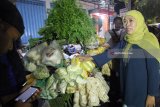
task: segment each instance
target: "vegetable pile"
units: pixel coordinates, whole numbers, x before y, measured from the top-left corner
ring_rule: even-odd
[[[105,80],[104,79],[101,72],[98,70],[93,62],[89,60],[82,61],[77,57],[73,57],[67,65],[61,64],[65,62],[64,59],[63,54],[60,48],[56,42],[57,41],[53,41],[50,45],[47,45],[47,43],[43,43],[31,49],[26,55],[24,59],[25,59],[25,66],[28,71],[30,71],[32,76],[36,81],[34,85],[42,88],[41,98],[51,100],[49,99],[54,99],[58,97],[58,95],[67,94],[74,94],[74,100],[73,98],[74,106],[75,107],[85,107],[89,106],[90,107],[94,106],[98,106],[100,105],[100,101],[104,102],[108,102],[108,95],[109,87]],[[48,69],[48,66],[57,68],[55,69],[57,70],[53,71]],[[30,77],[29,80],[33,80]]]

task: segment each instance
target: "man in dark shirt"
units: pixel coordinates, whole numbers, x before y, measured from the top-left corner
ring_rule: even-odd
[[[24,27],[23,20],[17,8],[11,3],[7,0],[1,0],[0,3],[0,105],[2,105],[2,107],[26,107],[31,107],[32,105],[32,104],[28,102],[26,103],[20,103],[14,102],[14,99],[19,93],[22,88],[22,84],[26,81],[25,78],[25,77],[27,73],[24,68],[22,61],[20,58],[19,54],[17,52],[16,46],[16,42],[21,36],[24,32]]]

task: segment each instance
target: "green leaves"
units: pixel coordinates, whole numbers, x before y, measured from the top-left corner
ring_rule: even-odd
[[[40,29],[39,33],[41,34],[39,35],[44,35],[45,38],[45,36],[49,39],[57,39],[62,40],[60,39],[65,39],[69,42],[67,43],[75,43],[78,41],[79,41],[83,42],[88,39],[92,36],[94,36],[94,34],[95,30],[92,22],[89,16],[81,9],[76,5],[76,0],[59,0],[55,2],[55,7],[50,11],[47,21],[46,19],[46,24],[44,28]],[[56,34],[56,36],[54,35],[52,34]]]
[[[152,21],[153,23],[156,16],[160,16],[160,12],[159,14],[160,8],[159,9],[160,4],[160,0],[120,0],[121,1],[125,1],[123,2],[128,3],[130,1],[134,4],[131,5],[133,6],[132,9],[134,9],[138,10],[142,12],[146,20],[150,20],[149,21],[150,23],[151,21],[150,21],[151,19]]]
[[[72,99],[73,95],[71,94],[63,94],[59,95],[56,99],[49,100],[49,102],[51,107],[73,107],[73,100]]]
[[[159,12],[160,10],[159,5],[160,7],[160,1],[158,0],[141,0],[144,2],[142,2],[137,6],[138,8],[137,9],[141,11],[143,14],[146,20],[149,19],[153,20],[152,21],[153,23],[156,16],[160,16]]]

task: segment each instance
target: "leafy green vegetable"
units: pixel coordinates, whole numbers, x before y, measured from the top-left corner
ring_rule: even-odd
[[[76,5],[76,0],[59,0],[55,2],[55,7],[50,11],[47,21],[46,19],[46,23],[45,27],[40,29],[39,33],[40,35],[44,35],[44,39],[48,39],[50,40],[57,39],[59,40],[66,39],[68,43],[75,43],[79,42],[84,43],[86,39],[87,41],[91,36],[95,36],[95,30],[91,19],[80,7]]]
[[[61,94],[55,99],[49,100],[50,106],[53,107],[73,107],[73,99],[72,101],[73,94]]]

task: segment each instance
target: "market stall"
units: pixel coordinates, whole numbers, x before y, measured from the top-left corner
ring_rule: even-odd
[[[80,60],[79,55],[93,55],[100,54],[108,48],[101,46],[106,42],[105,38],[101,38],[95,34],[95,29],[92,21],[89,15],[88,15],[81,9],[79,5],[76,4],[76,0],[63,0],[55,2],[55,7],[50,12],[44,28],[40,29],[39,33],[44,36],[40,40],[42,43],[35,46],[30,49],[26,54],[24,58],[25,66],[27,70],[31,72],[31,74],[27,76],[27,83],[34,82],[34,86],[40,87],[42,90],[40,97],[45,100],[49,101],[51,107],[90,107],[99,106],[103,103],[109,102],[108,91],[109,93],[109,85],[105,80],[103,76],[104,74],[110,76],[110,70],[108,64],[105,64],[101,71],[91,60]]]

